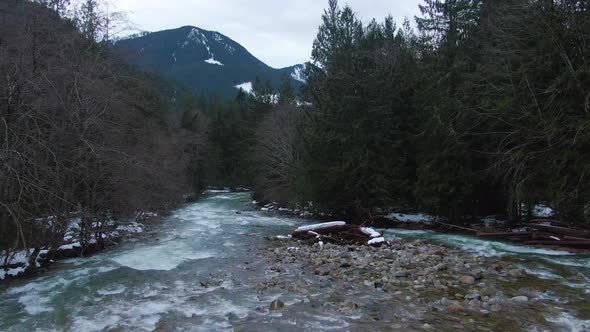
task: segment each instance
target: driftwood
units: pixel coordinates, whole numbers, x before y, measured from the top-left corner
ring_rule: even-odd
[[[552,240],[554,241],[546,240],[532,240],[524,242],[525,244],[534,245],[551,245],[561,247],[572,247],[586,249],[590,249],[590,240],[582,241],[560,241]]]
[[[530,245],[538,247],[544,247],[578,253],[582,250],[586,249],[590,249],[590,231],[582,229],[576,229],[551,225],[535,224],[526,225],[534,230],[530,231],[504,232],[477,232],[477,236],[485,238],[504,240],[515,242],[525,245]],[[549,219],[536,219],[535,222],[546,222],[553,223],[556,221]]]
[[[502,238],[509,237],[528,237],[533,235],[535,233],[531,232],[492,232],[494,233],[486,232],[478,232],[477,235],[479,237],[498,237]]]
[[[544,231],[555,234],[567,236],[571,236],[585,238],[590,238],[590,231],[576,229],[554,226],[534,224],[529,227],[539,230]]]
[[[297,230],[293,232],[292,237],[298,239],[314,243],[318,242],[331,243],[342,245],[347,245],[351,244],[360,245],[367,245],[371,239],[375,239],[375,237],[362,231],[361,226],[345,224],[343,225],[337,225],[326,227],[321,227],[309,229]]]

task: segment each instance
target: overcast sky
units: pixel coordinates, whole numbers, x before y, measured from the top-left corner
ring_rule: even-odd
[[[190,25],[205,29],[221,32],[244,46],[254,55],[269,65],[276,68],[289,66],[309,60],[312,44],[321,21],[321,15],[329,0],[110,0],[117,10],[127,12],[130,19],[140,30],[155,31],[175,28],[186,25]],[[417,14],[419,0],[347,0],[340,3],[348,3],[364,22],[374,18],[381,20],[390,13],[400,24],[406,16],[413,21],[413,16]]]

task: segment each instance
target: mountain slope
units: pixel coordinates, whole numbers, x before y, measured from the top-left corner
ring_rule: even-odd
[[[121,40],[115,43],[115,49],[122,56],[124,60],[145,70],[156,73],[185,84],[196,92],[207,94],[216,93],[226,97],[234,97],[238,91],[236,86],[253,81],[258,77],[264,80],[269,80],[278,88],[283,75],[289,77],[294,88],[298,89],[305,82],[302,74],[303,64],[280,69],[275,69],[265,64],[250,53],[241,45],[221,33],[205,30],[190,26],[186,26],[177,29],[161,31]]]

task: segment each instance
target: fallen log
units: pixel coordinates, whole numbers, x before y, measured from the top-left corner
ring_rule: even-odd
[[[552,219],[547,218],[547,219],[542,218],[538,218],[536,219],[532,219],[528,221],[531,223],[535,223],[548,222],[556,224],[566,225],[567,224],[558,220]]]
[[[477,236],[480,237],[528,237],[533,235],[535,233],[531,232],[477,232]]]
[[[332,243],[342,245],[352,244],[363,245],[380,245],[385,242],[380,233],[368,228],[362,228],[356,225],[350,225],[343,222],[331,222],[329,223],[325,223],[299,227],[292,233],[292,237],[298,239],[315,243],[319,242],[328,243]]]
[[[551,245],[561,247],[570,247],[586,249],[590,249],[590,241],[586,240],[587,241],[558,241],[552,240],[554,241],[548,240],[529,240],[531,241],[526,241],[523,243],[530,245]]]
[[[557,226],[553,226],[534,224],[529,227],[539,230],[556,234],[563,235],[579,237],[586,238],[590,238],[590,231],[561,227]]]
[[[580,241],[588,241],[588,238],[577,237],[573,236],[563,236],[563,240],[567,240]]]

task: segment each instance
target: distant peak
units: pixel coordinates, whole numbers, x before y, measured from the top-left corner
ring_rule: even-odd
[[[181,48],[185,48],[192,45],[196,45],[200,44],[207,45],[208,41],[207,37],[202,33],[200,29],[193,27],[188,34]]]

